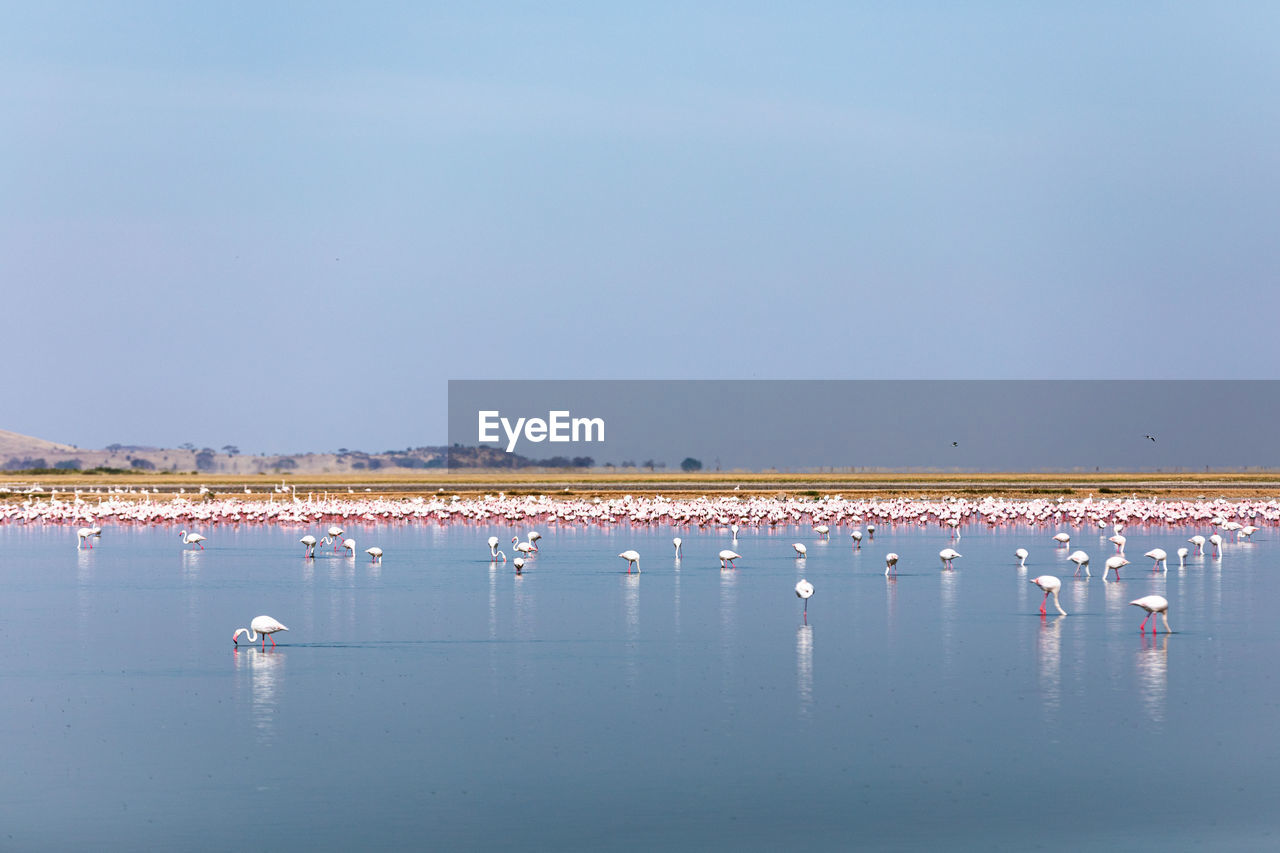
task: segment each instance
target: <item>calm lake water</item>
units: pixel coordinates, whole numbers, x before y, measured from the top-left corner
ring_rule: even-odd
[[[938,530],[883,527],[855,553],[845,527],[823,543],[807,528],[739,533],[740,569],[722,572],[716,556],[730,534],[660,528],[548,529],[524,576],[488,561],[487,536],[509,540],[515,529],[458,526],[348,527],[360,550],[377,543],[387,553],[381,567],[324,552],[304,561],[297,528],[209,528],[206,551],[183,551],[175,528],[108,528],[95,550],[77,552],[73,528],[0,528],[0,673],[5,687],[0,716],[5,772],[0,779],[0,849],[405,849],[592,850],[714,849],[1075,850],[1089,844],[1134,850],[1253,849],[1280,847],[1277,653],[1280,548],[1264,529],[1255,540],[1154,576],[1141,553],[1156,545],[1173,553],[1193,531],[1127,529],[1129,565],[1120,584],[1100,580],[1110,530],[1071,531],[1093,560],[1093,580],[1077,580],[1049,528],[967,529],[957,543]],[[231,644],[232,631],[264,612],[290,626],[275,649]],[[1138,635],[1143,613],[1126,602],[1152,592],[1168,597],[1173,635]],[[1062,576],[1065,618],[1040,618],[1041,593],[1026,580],[1044,573]],[[802,575],[816,586],[806,627],[793,586]],[[617,552],[638,549],[643,573],[628,576]],[[965,556],[943,573],[937,551],[950,543]],[[901,554],[897,580],[883,577],[885,552]],[[1028,570],[1017,569],[1013,550],[1029,548]],[[672,535],[685,538],[684,559],[673,560]],[[793,558],[794,541],[809,547],[803,564]]]

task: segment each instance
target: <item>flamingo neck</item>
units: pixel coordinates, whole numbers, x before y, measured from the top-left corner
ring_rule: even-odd
[[[248,642],[253,643],[258,640],[259,636],[256,632],[249,628],[242,628],[238,629],[233,636],[233,644],[238,644],[237,639],[241,633],[245,634]]]

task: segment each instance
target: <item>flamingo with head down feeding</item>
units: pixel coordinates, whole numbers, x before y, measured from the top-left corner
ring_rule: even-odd
[[[1047,575],[1043,575],[1032,579],[1029,582],[1036,585],[1045,592],[1040,611],[1041,616],[1045,616],[1047,612],[1046,606],[1049,595],[1052,594],[1055,601],[1055,606],[1060,615],[1064,616],[1068,614],[1061,608],[1058,595],[1061,585],[1060,579],[1055,576]]]
[[[953,560],[963,556],[953,549],[948,547],[943,549],[939,552],[939,556],[945,569],[953,569]]]
[[[266,641],[269,636],[273,647],[277,645],[272,634],[282,631],[290,630],[274,618],[267,615],[259,615],[252,620],[249,628],[238,628],[233,635],[233,644],[238,646],[238,638],[241,633],[245,633],[249,642],[256,643],[260,634],[263,642],[263,647],[265,651]]]
[[[805,545],[801,543],[793,543],[793,548],[796,554],[796,559],[804,559],[807,555],[807,549]]]
[[[1086,576],[1091,577],[1091,573],[1089,570],[1090,559],[1088,554],[1082,550],[1077,550],[1068,556],[1068,560],[1076,564],[1076,570],[1073,576],[1078,576],[1082,567],[1086,572]]]
[[[814,590],[813,584],[802,578],[795,586],[795,594],[804,601],[804,623],[807,624],[807,603],[813,594]]]
[[[1167,612],[1169,603],[1164,597],[1157,595],[1148,595],[1130,602],[1130,606],[1137,606],[1146,611],[1147,615],[1140,626],[1140,632],[1144,632],[1146,623],[1154,614],[1159,613],[1164,623],[1167,632],[1172,633],[1171,629],[1167,620]],[[1152,634],[1156,633],[1156,625],[1153,619],[1152,624]]]
[[[719,552],[719,558],[721,562],[721,568],[731,568],[736,569],[736,565],[732,562],[742,556],[733,551],[727,549]]]
[[[375,546],[365,549],[365,552],[371,556],[371,563],[380,564],[382,559],[383,553],[382,548]]]
[[[1026,565],[1025,561],[1029,555],[1028,549],[1023,548],[1017,548],[1014,553],[1016,558],[1018,558],[1020,568],[1025,568]]]
[[[672,540],[675,552],[675,558],[678,559],[682,556],[682,537],[674,537]]]
[[[896,577],[897,572],[896,567],[899,560],[899,554],[891,552],[885,556],[886,564],[885,576],[888,577],[891,569]]]
[[[1121,555],[1113,555],[1106,560],[1103,577],[1104,581],[1108,579],[1108,573],[1113,570],[1117,581],[1120,579],[1119,570],[1124,566],[1129,565],[1129,561]]]
[[[1153,571],[1163,567],[1164,572],[1167,572],[1167,552],[1159,548],[1154,548],[1145,553],[1144,556],[1153,559]]]
[[[635,566],[637,572],[641,571],[638,564],[640,557],[639,553],[633,549],[629,549],[617,555],[620,558],[627,560],[628,564],[627,572],[630,573],[633,565]]]

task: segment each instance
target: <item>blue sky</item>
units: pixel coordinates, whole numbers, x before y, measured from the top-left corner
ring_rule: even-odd
[[[1272,378],[1280,376],[1274,227],[1280,196],[1279,7],[1269,3],[1100,4],[649,4],[627,9],[590,4],[54,4],[6,5],[0,38],[0,256],[8,359],[0,427],[71,443],[236,444],[248,451],[400,447],[444,441],[447,378]]]

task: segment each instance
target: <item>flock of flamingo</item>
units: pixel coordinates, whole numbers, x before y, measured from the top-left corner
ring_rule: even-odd
[[[728,527],[735,543],[741,526],[766,527],[808,523],[820,538],[829,538],[832,525],[860,525],[850,535],[853,549],[861,549],[864,536],[873,541],[877,524],[940,525],[958,539],[961,524],[1112,527],[1116,553],[1105,560],[1103,580],[1130,564],[1124,554],[1126,525],[1181,527],[1207,523],[1216,529],[1208,538],[1197,534],[1187,541],[1201,554],[1207,544],[1219,555],[1227,535],[1247,539],[1262,526],[1280,524],[1280,503],[1276,500],[1196,500],[1160,501],[1134,498],[1033,500],[945,498],[846,499],[839,495],[822,498],[725,496],[678,499],[662,496],[576,499],[563,497],[488,495],[477,497],[352,498],[346,495],[313,494],[277,501],[272,493],[267,499],[188,497],[77,490],[59,495],[30,489],[23,503],[0,505],[0,524],[87,524],[77,529],[77,548],[91,547],[102,534],[101,520],[124,525],[178,524],[233,525],[242,523],[308,525],[330,519],[383,523],[481,524],[535,522],[551,525],[667,525],[697,529]],[[354,558],[356,545],[337,524],[331,524],[325,537],[301,536],[305,557],[313,558],[318,547],[344,548]],[[235,643],[243,632],[254,642],[288,629],[272,617],[260,616],[232,636]],[[1140,631],[1158,614],[1168,632],[1168,601],[1160,595],[1148,595],[1128,603],[1147,612]],[[514,568],[520,574],[537,550],[541,533],[530,531],[525,541],[513,536]],[[1045,616],[1050,595],[1059,614],[1067,615],[1058,598],[1062,580],[1050,574],[1029,580],[1044,592],[1040,613]],[[1166,550],[1157,547],[1145,553],[1155,571],[1168,571]],[[815,587],[803,578],[795,586],[795,594],[804,601],[804,620]],[[1090,556],[1077,549],[1066,558],[1090,578]],[[727,548],[718,552],[721,569],[735,569],[741,554]],[[204,548],[205,535],[184,528],[179,534],[183,544]],[[938,555],[946,572],[964,555],[949,546]],[[628,549],[617,556],[627,562],[627,572],[640,571],[640,553]],[[508,560],[495,535],[488,538],[491,561]],[[897,573],[898,554],[885,554],[886,576]],[[1051,537],[1060,548],[1070,547],[1071,534],[1059,531]],[[376,546],[364,549],[374,563],[381,562],[382,549]],[[1019,547],[1014,554],[1024,568],[1029,551]],[[806,545],[793,544],[797,559],[807,556]],[[1182,567],[1190,550],[1182,546],[1176,550]],[[682,554],[683,538],[672,539],[677,558]]]

